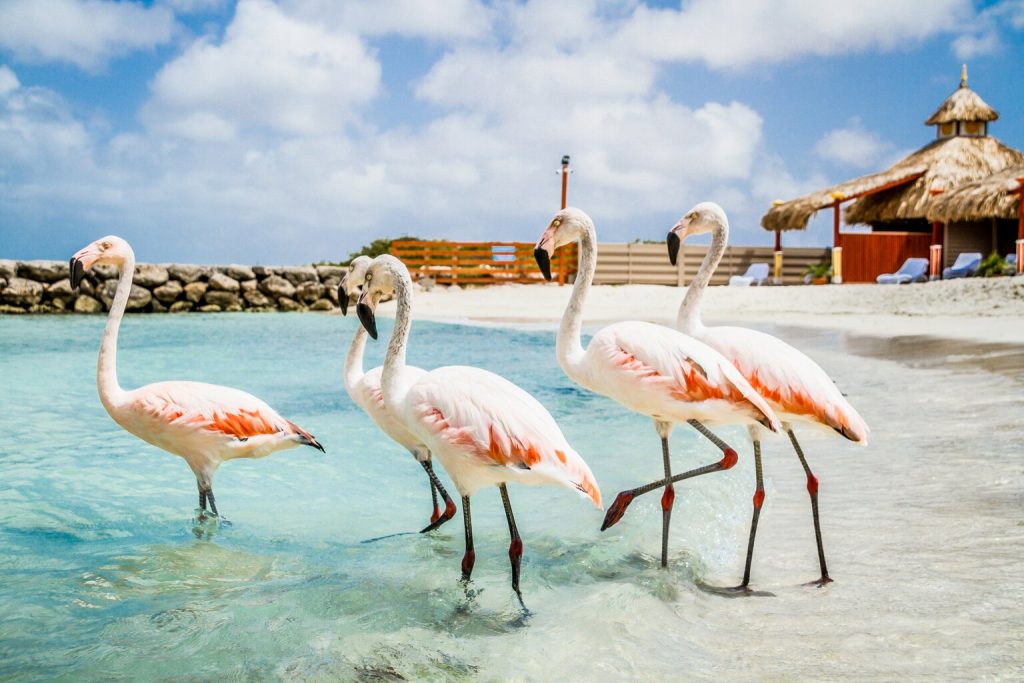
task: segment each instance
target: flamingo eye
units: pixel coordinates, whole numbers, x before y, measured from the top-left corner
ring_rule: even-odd
[[[112,245],[110,244],[112,243],[104,241],[100,245],[101,249],[106,250],[110,249]]]
[[[552,227],[557,228],[559,227],[561,223],[561,219],[555,219],[552,223]]]

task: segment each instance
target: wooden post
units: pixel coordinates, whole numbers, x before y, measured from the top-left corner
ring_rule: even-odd
[[[831,196],[834,198],[833,209],[833,236],[832,269],[833,272],[831,282],[834,284],[842,284],[842,249],[840,231],[840,210],[841,202],[845,199],[845,195],[840,192],[833,192]]]
[[[1017,257],[1016,271],[1017,275],[1024,274],[1024,177],[1018,178],[1018,187],[1016,191],[1018,195],[1019,211],[1018,235],[1016,242],[1016,259]]]
[[[942,269],[942,260],[943,242],[942,238],[943,226],[942,222],[938,221],[933,221],[932,226],[932,238],[929,253],[929,280],[936,280],[941,279]]]
[[[775,230],[774,259],[774,263],[773,284],[778,285],[783,284],[783,254],[781,246],[781,230]]]
[[[561,180],[561,208],[564,209],[567,205],[567,184],[569,172],[570,155],[563,155],[562,159]]]

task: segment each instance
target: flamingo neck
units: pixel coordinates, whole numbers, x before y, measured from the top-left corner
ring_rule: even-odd
[[[685,296],[678,311],[677,322],[677,328],[685,334],[696,335],[705,329],[701,318],[700,309],[702,297],[709,282],[724,254],[727,246],[729,226],[726,218],[724,222],[714,221],[712,233],[712,241],[698,272],[689,285]]]
[[[581,339],[581,333],[584,302],[591,286],[595,272],[597,255],[596,234],[593,223],[584,224],[579,240],[580,250],[580,262],[570,299],[563,314],[556,342],[556,353],[560,366],[569,377],[576,380],[583,368],[585,353]]]
[[[135,266],[134,253],[130,251],[121,265],[120,275],[105,327],[101,343],[97,367],[97,386],[101,402],[109,413],[123,402],[125,393],[118,383],[116,364],[117,343],[120,324],[125,312],[131,290]]]
[[[363,326],[357,323],[357,328],[350,345],[346,358],[344,372],[344,379],[346,389],[351,396],[354,389],[364,375],[363,366],[364,351],[368,334]]]
[[[402,268],[394,268],[395,282],[394,296],[397,306],[396,316],[385,358],[382,375],[382,390],[387,408],[397,414],[409,388],[400,381],[401,372],[406,367],[406,354],[409,332],[411,325],[411,281],[407,272]]]

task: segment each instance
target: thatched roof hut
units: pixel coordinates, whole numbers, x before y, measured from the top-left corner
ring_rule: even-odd
[[[1016,165],[976,181],[968,182],[938,196],[929,206],[928,219],[945,223],[956,221],[976,221],[988,218],[1005,219],[1018,219],[1020,210],[1020,197],[1019,193],[1024,182],[1024,165]]]

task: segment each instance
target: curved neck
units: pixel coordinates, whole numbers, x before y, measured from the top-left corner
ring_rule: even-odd
[[[696,275],[691,282],[679,309],[677,317],[677,328],[687,334],[693,334],[703,329],[700,313],[700,305],[705,289],[723,256],[727,247],[728,237],[728,224],[716,222],[713,227],[711,244]]]
[[[354,388],[364,375],[363,366],[364,351],[368,334],[364,327],[357,322],[357,330],[351,342],[346,358],[344,372],[344,378],[346,390],[351,395]]]
[[[399,376],[406,363],[406,352],[411,320],[411,281],[407,273],[396,273],[394,297],[397,305],[395,320],[385,357],[382,375],[382,390],[388,409],[395,411],[403,402],[407,387],[402,387]]]
[[[581,340],[582,319],[584,302],[593,280],[596,266],[597,252],[595,228],[589,224],[584,226],[579,239],[580,251],[580,262],[570,299],[563,314],[556,342],[556,352],[559,363],[565,373],[575,380],[581,370],[585,353]]]
[[[116,360],[118,334],[121,321],[124,315],[131,290],[135,265],[134,254],[130,252],[121,265],[121,272],[103,334],[97,366],[97,386],[101,401],[108,412],[121,403],[125,392],[121,388],[117,379]]]

